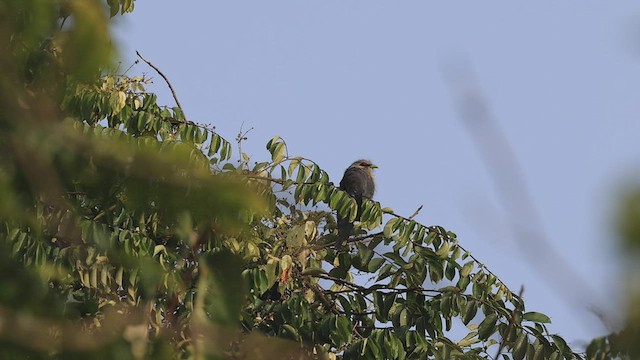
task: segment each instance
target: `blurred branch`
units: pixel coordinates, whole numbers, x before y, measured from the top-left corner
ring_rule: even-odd
[[[515,235],[515,241],[518,245],[525,260],[540,273],[562,298],[571,306],[577,303],[584,308],[596,308],[591,304],[587,304],[596,294],[571,267],[566,264],[570,263],[554,250],[528,189],[521,167],[508,140],[501,130],[476,82],[470,65],[463,61],[445,68],[445,75],[460,114],[460,119],[467,128],[484,162],[509,221],[510,227]]]

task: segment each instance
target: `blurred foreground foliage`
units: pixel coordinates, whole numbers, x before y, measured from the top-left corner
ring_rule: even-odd
[[[560,336],[547,331],[548,316],[525,310],[524,301],[462,247],[453,233],[438,226],[426,226],[372,202],[367,203],[349,251],[337,252],[330,246],[336,237],[335,211],[354,219],[356,202],[333,185],[327,173],[311,160],[289,155],[285,143],[276,136],[266,145],[272,159],[251,164],[248,155],[241,153],[239,162],[231,162],[231,144],[210,128],[187,121],[181,109],[158,105],[154,94],[145,91],[148,78],[115,74],[111,64],[115,57],[108,32],[110,17],[133,10],[133,0],[94,1],[90,0],[6,0],[0,4],[0,170],[0,359],[9,359],[204,359],[333,359],[483,359],[488,358],[537,359],[609,358],[619,350],[613,337],[596,339],[585,353],[575,353]]]

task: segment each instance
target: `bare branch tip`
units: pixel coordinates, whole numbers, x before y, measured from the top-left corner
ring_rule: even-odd
[[[420,205],[416,211],[407,219],[410,219],[411,220],[417,216],[422,209],[424,205]]]
[[[142,56],[138,50],[136,50],[136,55],[143,61],[153,69],[164,79],[168,86],[176,103],[177,106],[180,110],[184,118],[184,124],[188,123],[186,115],[174,89],[171,83],[162,71],[156,66]]]

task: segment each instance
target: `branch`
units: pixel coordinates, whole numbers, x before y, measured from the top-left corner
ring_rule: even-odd
[[[412,221],[419,213],[422,210],[423,206],[424,205],[420,205],[418,208],[411,216],[407,217],[403,216],[393,212],[389,212],[388,214],[395,217],[399,218],[406,221]]]
[[[179,101],[175,91],[172,85],[168,79],[160,70],[160,69],[144,58],[139,52],[140,51],[136,51],[136,53],[138,57],[152,68],[164,79],[168,86],[178,107],[182,113],[184,118],[184,122],[187,123],[187,118],[183,109]]]
[[[386,290],[385,294],[394,293],[398,294],[409,293],[417,293],[432,296],[427,293],[443,294],[446,293],[451,293],[451,291],[440,290],[436,289],[426,289],[421,287],[401,288],[392,287],[388,284],[377,284],[367,287],[360,285],[326,274],[315,274],[313,275],[305,275],[307,276],[331,281],[342,286],[350,288],[350,291],[344,291],[342,290],[338,291],[324,290],[334,294],[348,292],[360,292],[366,294],[378,291]],[[467,296],[465,293],[461,295]]]
[[[245,171],[241,174],[244,176],[251,179],[262,180],[269,182],[273,182],[279,184],[283,184],[288,180],[284,180],[280,178],[275,178],[266,176],[256,175],[248,171]],[[333,183],[309,182],[301,182],[293,181],[292,179],[291,184],[298,185],[315,185],[320,183],[323,184],[329,184],[333,185]]]
[[[281,161],[272,163],[264,168],[263,170],[268,171],[276,166],[283,164],[284,162],[296,160],[299,161],[301,166],[303,166],[307,167],[308,166],[301,162],[303,161],[303,160],[311,163],[316,166],[320,167],[316,162],[308,158],[303,157],[299,156],[292,157],[288,155],[288,151],[287,149],[287,154]]]
[[[354,290],[366,292],[370,289],[363,286],[355,284],[345,280],[338,278],[325,274],[319,274],[317,275],[309,275],[309,276],[323,279],[332,281],[340,285],[348,287]]]

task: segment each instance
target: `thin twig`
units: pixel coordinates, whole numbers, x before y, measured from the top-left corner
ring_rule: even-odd
[[[136,65],[139,63],[139,60],[135,60],[124,72],[122,75],[122,76],[126,76],[126,75],[129,71],[130,70]]]
[[[408,219],[411,220],[417,216],[422,209],[423,207],[423,205],[420,205],[418,208]]]
[[[389,212],[388,214],[395,217],[408,222],[412,221],[414,216],[418,214],[416,214],[420,209],[421,211],[422,205],[412,216],[408,217],[403,216],[393,212]]]
[[[69,16],[64,16],[60,24],[59,30],[62,31],[63,28],[65,23]]]
[[[253,130],[254,128],[252,127],[249,129],[243,132],[244,121],[241,125],[239,132],[236,138],[236,142],[237,142],[240,159],[239,160],[241,169],[242,168],[249,164],[246,163],[249,161],[244,159],[244,154],[242,150],[242,141],[247,140],[247,134]]]
[[[316,275],[311,275],[311,277],[314,277],[332,281],[340,285],[348,287],[354,290],[363,291],[369,290],[366,287],[350,282],[346,280],[342,279],[326,274],[318,274]]]
[[[179,101],[176,93],[172,85],[168,79],[161,70],[154,65],[149,61],[144,58],[139,52],[140,51],[136,51],[137,56],[148,65],[152,68],[164,79],[168,86],[178,107],[182,113],[182,114],[184,118],[184,122],[187,123],[187,118],[185,113]]]

